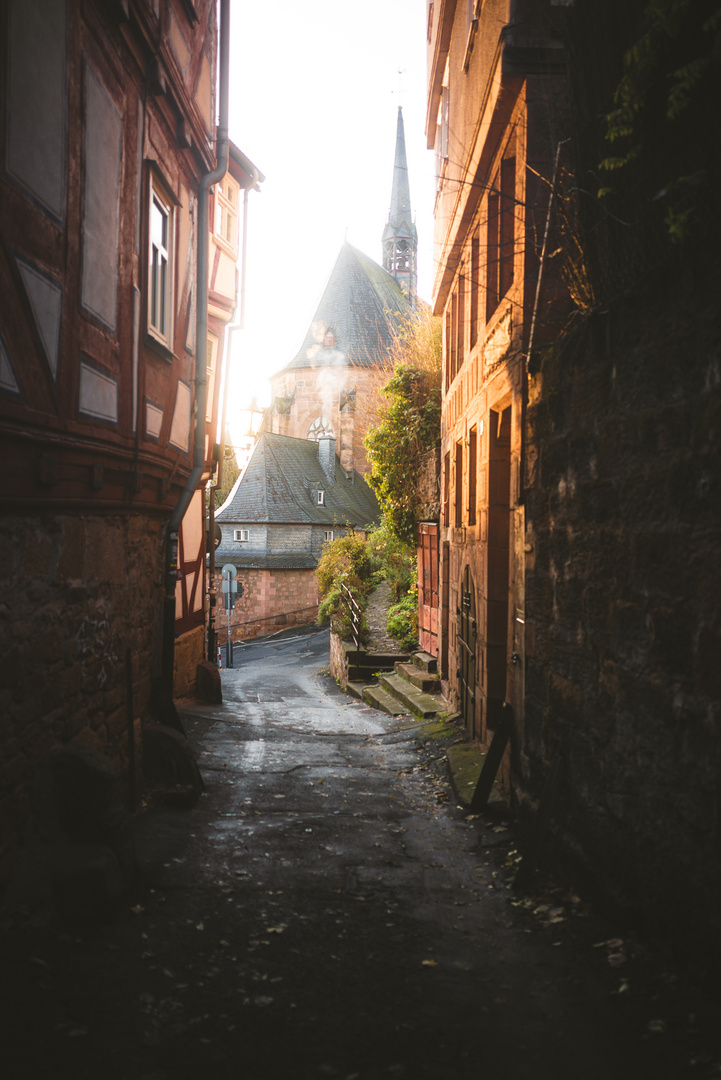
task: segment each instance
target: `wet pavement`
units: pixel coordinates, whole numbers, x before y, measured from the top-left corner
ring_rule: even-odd
[[[196,1076],[253,1080],[436,1078],[637,1080],[718,1075],[712,1005],[697,991],[680,986],[644,949],[602,922],[567,885],[543,896],[519,897],[511,887],[518,856],[509,826],[459,812],[448,784],[445,750],[459,733],[426,727],[409,717],[393,719],[343,695],[328,674],[328,632],[310,631],[237,649],[233,669],[222,671],[224,704],[183,708],[183,720],[208,789],[190,812],[158,807],[137,818],[137,843],[145,882],[131,902],[110,919],[41,928],[20,927],[3,949],[3,1060],[20,1063],[4,1076],[166,1080]]]

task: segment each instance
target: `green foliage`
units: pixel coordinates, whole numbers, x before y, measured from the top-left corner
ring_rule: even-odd
[[[644,13],[642,34],[624,56],[624,71],[614,96],[614,108],[607,116],[606,139],[617,151],[601,161],[601,168],[609,173],[620,173],[641,162],[653,145],[656,154],[651,154],[654,188],[650,193],[652,199],[666,205],[666,227],[675,244],[685,240],[694,224],[701,221],[712,185],[710,171],[696,160],[697,146],[690,161],[679,151],[686,141],[689,118],[705,110],[718,88],[718,71],[721,58],[721,7],[717,0],[649,0]],[[605,197],[615,192],[613,187],[600,187],[598,197]]]
[[[369,533],[366,543],[371,557],[374,570],[374,577],[379,581],[388,580],[391,585],[393,597],[397,601],[412,587],[416,573],[416,553],[414,548],[400,540],[390,528],[384,517],[380,525]]]
[[[370,580],[373,569],[372,560],[365,541],[355,534],[349,534],[325,544],[316,572],[321,597],[325,598],[331,590],[337,590],[342,583],[361,596],[366,596],[372,586]]]
[[[380,412],[380,424],[369,429],[364,440],[371,468],[369,482],[376,492],[388,529],[406,544],[413,544],[419,507],[418,480],[427,452],[440,446],[441,384],[441,321],[426,313],[422,318],[409,320],[396,336],[392,351],[395,366],[393,374],[381,391],[388,403]]]
[[[401,648],[406,652],[418,646],[418,604],[416,588],[412,588],[400,602],[389,608],[387,622],[387,631],[390,636],[400,640]]]
[[[341,585],[346,585],[361,608],[365,607],[369,593],[382,581],[390,581],[394,597],[401,600],[394,625],[399,629],[399,636],[409,640],[417,633],[417,604],[415,589],[415,550],[399,539],[384,520],[379,527],[370,531],[366,540],[352,533],[325,545],[316,571],[321,599],[317,619],[319,626],[331,621],[332,630],[345,640],[351,639],[351,624],[347,607],[341,592]],[[367,622],[362,614],[360,626],[361,641],[365,643],[369,634]],[[410,610],[415,603],[415,612]]]

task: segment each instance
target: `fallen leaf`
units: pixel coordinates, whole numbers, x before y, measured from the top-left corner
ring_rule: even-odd
[[[270,934],[271,933],[282,934],[287,928],[287,924],[278,924],[277,926],[267,927],[265,929],[266,932]]]
[[[431,959],[427,959],[427,960],[422,961],[422,966],[430,967],[434,967],[438,966],[436,961]]]
[[[649,1031],[656,1033],[664,1033],[666,1030],[666,1022],[662,1019],[656,1019],[649,1021],[647,1026]]]

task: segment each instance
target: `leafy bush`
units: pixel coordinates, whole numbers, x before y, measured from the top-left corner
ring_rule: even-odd
[[[381,391],[389,402],[380,414],[379,425],[368,430],[364,440],[371,468],[370,485],[374,488],[388,528],[405,544],[413,543],[419,508],[418,478],[428,451],[440,446],[441,386],[441,321],[426,314],[419,319],[410,319],[397,335],[391,350],[395,364],[394,373]]]
[[[374,588],[372,559],[365,541],[355,534],[349,534],[325,545],[316,572],[321,599],[316,623],[322,625],[330,619],[333,631],[346,640],[351,637],[351,623],[340,588],[344,583],[362,608],[368,593]],[[365,620],[361,617],[360,640],[367,640],[368,630]]]
[[[373,576],[377,583],[387,579],[391,585],[393,598],[398,602],[414,584],[416,573],[416,553],[414,548],[401,540],[389,527],[385,519],[382,519],[380,526],[370,532],[367,539],[367,545],[374,568]]]
[[[360,596],[366,596],[371,587],[372,561],[365,540],[354,534],[349,534],[325,545],[316,570],[316,574],[321,597],[325,598],[330,591],[339,589],[341,582]]]
[[[400,602],[392,606],[388,611],[387,626],[387,631],[390,636],[400,640],[401,648],[407,652],[418,646],[418,611],[417,590],[413,587]]]

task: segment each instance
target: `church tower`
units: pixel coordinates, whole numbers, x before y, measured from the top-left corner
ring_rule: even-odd
[[[417,294],[417,231],[411,215],[410,194],[402,109],[398,107],[396,146],[391,201],[388,219],[383,232],[383,266],[395,279],[414,308]]]

